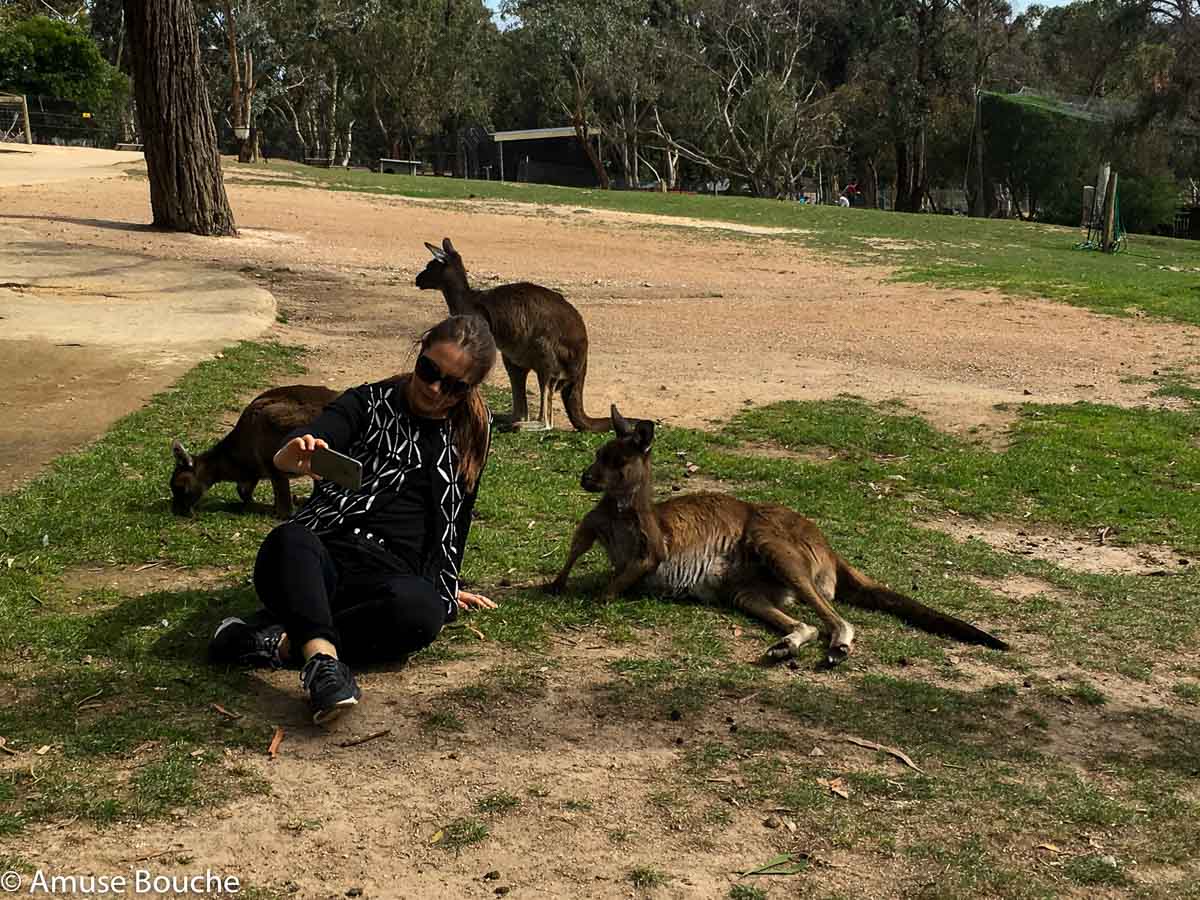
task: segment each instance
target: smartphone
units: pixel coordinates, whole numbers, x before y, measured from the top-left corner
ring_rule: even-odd
[[[322,478],[328,479],[349,490],[359,490],[362,484],[362,465],[358,460],[330,449],[319,447],[313,451],[311,458],[311,471]]]

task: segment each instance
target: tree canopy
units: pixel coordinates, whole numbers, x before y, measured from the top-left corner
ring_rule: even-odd
[[[503,0],[495,14],[480,0],[194,0],[207,87],[224,147],[252,159],[260,143],[268,153],[357,165],[386,156],[431,160],[437,169],[478,176],[479,138],[489,130],[572,125],[581,160],[597,184],[631,188],[655,181],[692,189],[715,184],[760,196],[785,197],[816,191],[828,200],[853,176],[869,201],[919,211],[947,192],[966,193],[974,215],[1010,210],[1026,216],[1064,219],[1082,184],[1104,159],[1124,165],[1131,185],[1155,183],[1152,195],[1166,197],[1165,184],[1200,193],[1200,0],[1081,0],[1059,7],[1031,6],[1018,14],[1006,0],[560,0]],[[129,66],[119,0],[89,0],[82,7],[57,0],[11,0],[0,8],[0,82],[29,93],[94,102]],[[994,97],[1042,97],[1100,118],[1084,140],[1053,118],[1006,107]],[[233,128],[250,127],[250,144],[235,142]]]

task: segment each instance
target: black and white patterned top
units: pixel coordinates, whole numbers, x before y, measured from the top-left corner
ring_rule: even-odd
[[[328,480],[315,481],[311,499],[290,518],[321,536],[354,532],[369,535],[410,564],[414,571],[432,578],[447,607],[448,618],[456,617],[459,574],[477,490],[468,491],[457,473],[459,457],[450,420],[423,418],[409,411],[401,383],[390,380],[349,389],[326,407],[314,422],[291,433],[287,440],[307,433],[326,441],[331,448],[357,459],[363,465],[361,489],[350,491]]]

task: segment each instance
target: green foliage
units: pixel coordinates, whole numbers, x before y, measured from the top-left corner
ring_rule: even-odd
[[[38,16],[18,22],[0,35],[0,86],[22,93],[44,96],[98,106],[110,99],[125,79],[104,60],[97,46],[85,29],[67,22]]]
[[[1122,223],[1126,231],[1134,233],[1153,233],[1159,225],[1172,225],[1178,202],[1179,188],[1174,178],[1166,174],[1139,176],[1120,177],[1117,192]]]
[[[991,175],[998,182],[1009,185],[1019,195],[1028,192],[1031,208],[1040,212],[1043,220],[1061,224],[1079,225],[1081,188],[1095,164],[1095,150],[1103,135],[1103,123],[1094,117],[1076,113],[1072,110],[1039,97],[1001,95],[985,92],[981,97],[987,165]]]

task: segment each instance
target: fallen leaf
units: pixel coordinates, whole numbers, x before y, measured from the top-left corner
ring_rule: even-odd
[[[432,844],[436,844],[442,840],[444,836],[444,831],[440,829],[431,836],[429,843]]]
[[[284,729],[277,725],[268,748],[268,754],[271,759],[275,759],[277,756],[278,749],[284,738]]]
[[[49,752],[51,748],[51,745],[44,745],[34,752],[39,756],[43,756]]]
[[[234,720],[241,719],[242,714],[230,711],[219,704],[215,703],[211,703],[212,708],[220,714]]]
[[[759,867],[739,873],[740,877],[747,877],[755,875],[789,875],[798,874],[807,868],[806,858],[807,854],[799,854],[787,853],[776,857]]]
[[[202,756],[205,752],[204,748],[199,748],[190,752],[190,756],[194,758],[198,758]]]
[[[849,793],[844,779],[839,777],[832,780],[828,783],[830,791],[844,799],[849,799]]]
[[[1064,852],[1057,846],[1050,843],[1041,843],[1035,848],[1038,849],[1047,850],[1057,854]]]

